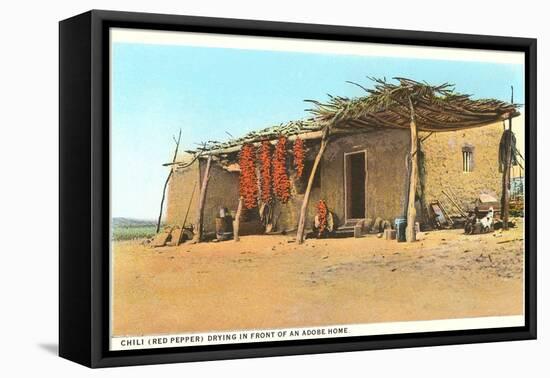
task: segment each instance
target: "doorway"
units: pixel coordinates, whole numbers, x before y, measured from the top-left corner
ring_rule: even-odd
[[[345,212],[346,221],[351,220],[366,219],[366,207],[367,201],[366,197],[367,167],[366,161],[367,157],[367,152],[365,150],[357,152],[349,153],[344,153],[344,166]]]

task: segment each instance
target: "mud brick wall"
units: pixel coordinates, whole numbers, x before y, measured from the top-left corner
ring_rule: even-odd
[[[215,232],[215,219],[219,214],[220,207],[225,207],[235,215],[238,206],[239,196],[239,172],[229,172],[221,167],[218,163],[212,161],[210,169],[210,176],[207,188],[203,219],[203,225],[205,233]],[[201,177],[203,177],[206,166],[206,160],[201,160],[200,166],[201,168]]]
[[[344,177],[344,153],[367,150],[367,193],[366,205],[368,218],[380,217],[391,221],[402,214],[406,180],[406,158],[410,144],[410,136],[408,130],[383,130],[367,132],[369,133],[340,137],[329,142],[321,166],[322,182],[320,197],[326,201],[329,208],[337,217],[340,225],[345,222]]]
[[[425,153],[426,183],[425,194],[427,202],[439,199],[447,200],[441,191],[451,186],[457,197],[459,204],[466,208],[482,193],[490,194],[499,199],[501,194],[502,175],[499,171],[498,160],[499,144],[503,129],[502,123],[500,122],[488,126],[460,131],[434,133],[421,144]],[[473,151],[473,172],[463,172],[463,160],[462,151],[465,146],[471,147]],[[419,133],[420,138],[426,137],[427,133]]]
[[[316,205],[320,199],[325,200],[330,210],[335,216],[336,225],[340,226],[345,223],[344,153],[367,150],[367,217],[381,217],[392,221],[396,217],[402,215],[406,180],[406,168],[405,163],[410,143],[410,138],[408,130],[382,130],[363,134],[344,136],[334,136],[329,142],[318,169],[320,176],[320,188],[314,188],[311,193],[306,224],[306,229],[310,229],[316,213]],[[293,184],[291,200],[286,204],[277,204],[274,213],[278,217],[277,230],[296,230],[299,214],[303,199],[303,193],[298,193]],[[307,160],[313,160],[318,150],[318,146],[312,146],[308,143]],[[293,168],[289,179],[294,183]]]
[[[200,191],[199,170],[199,164],[196,162],[189,167],[182,170],[178,170],[174,172],[169,183],[167,195],[166,213],[165,222],[169,225],[182,225],[187,211],[193,190],[193,186],[196,184],[188,214],[186,225],[188,225],[195,222],[197,212],[198,200]]]
[[[198,161],[186,169],[176,171],[173,176],[169,184],[167,202],[166,223],[170,225],[181,225],[185,217],[193,189],[196,182],[195,190],[192,199],[186,224],[189,225],[195,223],[197,218],[197,210],[203,176],[206,166],[206,161],[200,158],[200,164]],[[223,206],[235,213],[238,205],[239,192],[239,174],[234,172],[229,172],[220,167],[215,161],[211,161],[210,176],[207,189],[204,211],[203,225],[205,233],[215,232],[215,219],[219,212],[219,208]]]
[[[291,199],[285,204],[276,202],[274,208],[274,221],[276,221],[276,230],[281,231],[285,230],[288,231],[297,229],[298,220],[304,196],[305,189],[309,178],[309,172],[304,170],[302,178],[296,179],[294,167],[290,162],[288,166],[290,168],[288,171],[291,184]],[[314,186],[311,191],[307,210],[306,229],[311,229],[317,211],[316,207],[320,197],[320,188]],[[319,150],[319,141],[306,141],[306,152],[305,161],[313,162]],[[322,175],[322,162],[318,168],[317,175]],[[324,184],[321,177],[320,184],[322,188]]]

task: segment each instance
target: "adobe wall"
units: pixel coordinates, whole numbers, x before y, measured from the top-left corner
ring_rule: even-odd
[[[285,205],[275,201],[274,211],[276,227],[277,231],[296,231],[306,186],[309,176],[305,171],[304,176],[298,180],[295,176],[295,171],[289,163],[290,168],[288,173],[291,184],[291,197]],[[310,229],[314,220],[314,218],[317,212],[316,207],[320,198],[320,188],[313,187],[310,193],[305,228]],[[305,159],[309,161],[313,161],[318,153],[319,145],[313,146],[308,142],[309,146],[307,149]],[[322,164],[320,164],[317,174],[321,174],[322,170]],[[324,185],[321,177],[321,187]],[[298,190],[299,186],[302,189]]]
[[[178,170],[174,172],[169,183],[166,201],[166,212],[165,223],[169,225],[182,225],[189,206],[189,212],[186,223],[188,225],[195,222],[200,190],[199,173],[199,164],[196,162],[189,167],[182,170]],[[191,197],[194,185],[196,185],[192,198]],[[191,206],[188,205],[191,198]]]
[[[215,232],[215,218],[218,216],[220,207],[225,207],[235,215],[238,205],[239,197],[239,172],[229,172],[225,170],[213,160],[210,168],[210,176],[207,188],[203,217],[203,225],[205,233]],[[203,177],[206,166],[206,161],[201,159],[201,177]]]
[[[426,172],[426,186],[425,191],[426,201],[441,200],[449,202],[441,191],[449,187],[454,191],[460,204],[463,208],[467,208],[481,193],[488,193],[500,199],[501,191],[502,175],[499,171],[498,162],[499,144],[503,129],[502,122],[487,126],[459,131],[434,133],[425,140],[422,145],[426,158],[425,162]],[[473,172],[463,172],[463,164],[462,149],[465,146],[473,147]],[[421,139],[428,133],[419,133]]]
[[[185,169],[175,171],[169,185],[167,200],[166,220],[166,224],[173,225],[182,225],[188,208],[192,192],[193,194],[188,215],[186,225],[195,224],[197,217],[197,211],[203,174],[206,166],[206,161],[202,159]],[[235,213],[238,203],[238,183],[239,177],[238,173],[231,173],[225,170],[213,161],[210,170],[210,176],[207,188],[203,219],[204,231],[207,233],[215,231],[215,218],[219,212],[219,208],[223,206]],[[194,192],[192,187],[196,184]],[[200,177],[199,174],[199,165],[200,167]]]
[[[344,153],[361,151],[367,149],[367,217],[375,218],[379,217],[393,221],[394,218],[402,214],[406,175],[405,161],[409,145],[409,133],[405,130],[382,130],[368,133],[342,137],[334,137],[330,140],[319,167],[320,181],[320,188],[313,188],[310,195],[306,225],[306,229],[310,229],[317,211],[316,206],[320,199],[325,200],[329,209],[336,217],[337,225],[341,225],[345,222],[344,195]],[[297,225],[304,194],[297,191],[293,169],[289,169],[290,178],[292,185],[291,198],[287,204],[277,203],[274,213],[277,218],[277,230],[295,230]],[[318,151],[318,147],[308,147],[306,160],[313,161]],[[238,187],[238,176],[234,186]]]
[[[339,226],[345,222],[344,177],[344,153],[367,150],[367,194],[366,205],[368,218],[373,218],[379,217],[393,221],[394,218],[402,215],[406,180],[406,168],[405,163],[410,141],[410,136],[408,130],[383,130],[342,137],[330,141],[324,156],[321,168],[321,197],[326,201],[329,208],[340,219]]]

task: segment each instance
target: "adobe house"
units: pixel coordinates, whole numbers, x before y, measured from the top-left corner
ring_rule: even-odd
[[[236,214],[239,206],[239,152],[243,144],[259,145],[261,141],[268,140],[274,144],[281,135],[287,137],[289,149],[296,138],[303,139],[306,149],[304,174],[298,180],[289,161],[288,167],[292,197],[286,204],[275,202],[272,207],[273,230],[298,231],[298,238],[303,238],[304,230],[310,227],[316,213],[316,203],[322,198],[334,216],[337,227],[348,226],[367,218],[380,218],[392,221],[397,217],[407,216],[409,220],[423,221],[427,203],[444,198],[442,191],[453,190],[454,200],[464,208],[484,192],[500,198],[503,186],[503,174],[499,166],[499,146],[507,123],[519,115],[515,105],[495,100],[473,100],[468,96],[455,93],[449,85],[431,86],[406,79],[399,79],[396,85],[377,79],[375,89],[366,89],[368,96],[351,99],[333,96],[327,105],[314,101],[313,118],[302,121],[295,121],[250,133],[242,137],[207,146],[173,164],[173,174],[169,185],[166,218],[166,223],[173,225],[192,224],[198,218],[201,189],[209,159],[208,182],[204,196],[202,224],[204,233],[214,232],[215,220],[221,206]]]

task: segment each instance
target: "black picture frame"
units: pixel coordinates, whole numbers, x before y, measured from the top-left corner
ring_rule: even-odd
[[[214,18],[94,10],[59,22],[59,125],[60,129],[59,198],[59,352],[60,356],[90,367],[100,367],[287,355],[488,342],[532,339],[536,338],[536,131],[536,39],[320,25]],[[108,30],[113,27],[312,39],[384,43],[388,44],[419,45],[495,50],[520,51],[525,53],[526,111],[526,159],[525,278],[525,326],[521,327],[420,333],[242,344],[129,351],[109,351],[109,175],[109,47]]]

